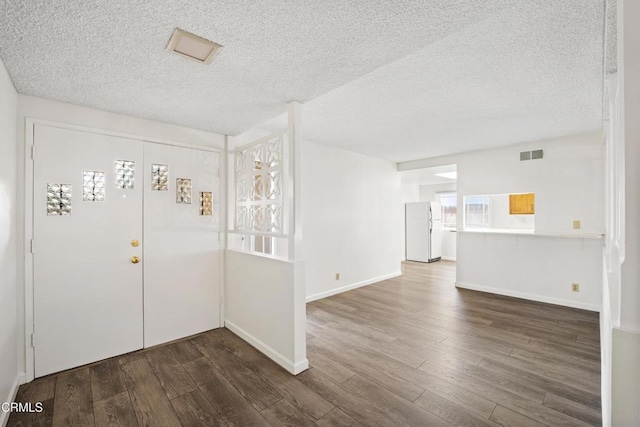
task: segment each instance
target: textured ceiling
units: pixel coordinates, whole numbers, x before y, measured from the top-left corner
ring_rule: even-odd
[[[0,0],[0,55],[20,93],[222,133],[235,134],[284,111],[286,103],[293,100],[305,102],[393,61],[499,12],[511,0],[456,0],[452,1],[396,0],[347,1],[341,0],[244,0],[22,0]],[[225,46],[209,67],[194,63],[164,50],[174,27],[179,27],[219,43]]]
[[[599,131],[602,123],[604,5],[602,1],[578,0],[521,1],[486,20],[451,35],[309,102],[304,108],[304,133],[308,139],[395,161],[402,161],[432,157],[517,143]],[[276,119],[266,123],[266,127],[277,125]]]
[[[430,157],[521,142],[598,131],[601,127],[604,48],[605,0],[419,0],[319,1],[287,0],[255,1],[167,0],[0,0],[0,55],[20,93],[227,134],[236,134],[282,113],[288,100],[305,102],[305,138],[394,161]],[[210,66],[204,66],[163,51],[175,26],[210,39],[225,46]],[[606,69],[615,69],[615,44],[606,46],[612,62]]]

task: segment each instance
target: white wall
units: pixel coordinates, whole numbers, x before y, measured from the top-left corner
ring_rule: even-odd
[[[602,208],[604,201],[603,164],[604,150],[601,133],[543,141],[512,147],[470,153],[458,156],[458,190],[460,211],[463,196],[489,194],[506,194],[528,192],[535,193],[536,214],[535,221],[535,232],[552,233],[573,233],[573,220],[580,220],[582,228],[575,233],[604,233],[604,212]],[[526,148],[545,148],[545,159],[520,162],[518,153]],[[462,216],[458,215],[458,227],[463,228]]]
[[[17,219],[18,204],[16,196],[17,179],[16,158],[17,105],[18,96],[1,60],[0,61],[0,153],[0,221],[0,402],[11,402],[17,389],[19,371],[18,362],[17,290],[18,286],[17,275],[17,242],[19,231]],[[9,415],[0,411],[0,425],[4,425]]]
[[[204,146],[223,147],[224,143],[224,135],[133,117],[75,105],[69,104],[19,94],[18,105],[18,118],[20,122],[19,137],[23,134],[24,130],[23,126],[25,117],[54,121],[116,132],[121,132],[144,137],[161,139]]]
[[[261,351],[290,372],[296,374],[308,368],[308,361],[306,357],[306,316],[305,307],[304,264],[300,262],[293,262],[275,259],[259,255],[226,250],[226,309],[225,326]]]
[[[421,186],[419,184],[415,184],[401,183],[401,204],[409,203],[418,202],[422,201],[420,191]]]
[[[462,201],[464,196],[472,195],[534,192],[536,196],[535,230],[539,233],[554,233],[576,235],[583,233],[604,234],[603,143],[600,133],[524,144],[503,148],[466,153],[458,155],[403,163],[399,164],[399,171],[456,163],[457,167],[458,213],[463,211]],[[529,237],[501,236],[490,234],[473,234],[463,232],[458,234],[457,280],[461,286],[492,292],[596,310],[601,307],[602,240],[533,236]],[[519,162],[519,151],[545,148],[545,159]],[[570,285],[575,282],[580,283],[580,293],[572,293]],[[572,230],[573,220],[581,220],[582,230]],[[458,214],[458,228],[463,228],[463,216]],[[510,274],[495,274],[503,271]]]
[[[458,189],[459,201],[467,195],[533,192],[536,198],[535,233],[557,233],[566,234],[589,233],[604,234],[604,198],[603,165],[604,149],[600,133],[529,144],[531,148],[545,148],[545,159],[520,162],[518,154],[521,148],[507,148],[478,152],[463,156],[458,163]],[[601,306],[602,251],[603,239],[581,239],[557,237],[480,235],[461,232],[458,237],[457,282],[460,286],[552,303],[598,311]],[[582,229],[574,232],[572,220],[581,220]],[[580,284],[580,292],[576,293],[571,290],[572,283]],[[462,227],[462,216],[458,216],[458,226]]]
[[[602,239],[584,239],[468,232],[458,232],[457,285],[461,287],[516,297],[596,311],[600,310],[601,305],[602,253]],[[571,287],[571,283],[579,283],[580,293],[573,293]]]
[[[435,194],[442,192],[453,192],[457,191],[457,182],[452,182],[444,184],[420,185],[420,201],[438,201]]]
[[[403,236],[403,206],[401,202],[401,182],[395,164],[375,158],[311,142],[305,141],[303,145],[302,174],[303,189],[302,202],[302,219],[306,265],[307,300],[311,301],[401,274],[401,261],[404,257]],[[340,273],[340,280],[335,279],[335,273]]]
[[[29,96],[19,95],[18,101],[17,161],[12,164],[17,164],[18,182],[17,194],[18,224],[18,253],[26,256],[18,256],[18,349],[19,371],[26,372],[25,335],[25,315],[24,304],[25,298],[24,275],[25,261],[28,265],[31,261],[31,255],[25,253],[24,239],[25,173],[25,124],[26,118],[32,118],[53,121],[115,132],[119,132],[146,138],[157,139],[203,146],[224,147],[225,136],[208,132],[122,115],[74,105],[57,102]],[[5,159],[3,150],[2,160]]]
[[[572,220],[581,220],[582,228],[575,233],[604,233],[604,213],[602,208],[604,201],[603,165],[604,147],[601,133],[590,134],[521,144],[508,147],[464,153],[462,154],[400,163],[397,169],[401,171],[456,163],[458,174],[457,190],[459,212],[462,208],[462,197],[468,195],[532,192],[536,193],[536,231],[552,233],[572,233]],[[519,162],[519,151],[545,148],[545,159]],[[458,227],[463,228],[462,215],[458,215]]]

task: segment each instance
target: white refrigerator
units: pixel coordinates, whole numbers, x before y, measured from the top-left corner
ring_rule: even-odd
[[[406,253],[406,260],[410,261],[429,262],[437,261],[441,259],[442,247],[442,215],[440,203],[434,202],[405,203],[405,231]]]

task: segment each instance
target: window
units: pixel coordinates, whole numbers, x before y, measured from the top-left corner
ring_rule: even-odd
[[[457,192],[443,192],[436,195],[441,205],[442,213],[442,224],[444,228],[453,229],[457,228]]]
[[[267,140],[256,144],[248,148],[239,150],[235,155],[236,210],[235,215],[235,231],[269,234],[283,234],[283,219],[282,210],[283,202],[282,179],[283,167],[282,163],[283,153],[283,135],[279,134]]]
[[[465,216],[465,229],[490,228],[490,218],[489,214],[490,204],[490,196],[464,196]]]
[[[237,149],[234,155],[234,180],[232,184],[235,188],[235,208],[231,213],[230,223],[233,227],[229,235],[229,248],[283,257],[287,257],[289,247],[287,205],[287,199],[284,186],[288,176],[286,165],[289,158],[287,149],[289,142],[287,132],[279,132]]]

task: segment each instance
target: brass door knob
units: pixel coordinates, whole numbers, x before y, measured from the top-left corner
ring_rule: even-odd
[[[137,256],[132,256],[130,259],[131,263],[132,263],[136,264],[140,262],[140,258]]]
[[[131,241],[131,246],[134,247],[138,247],[140,243],[138,240],[135,239]]]

